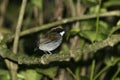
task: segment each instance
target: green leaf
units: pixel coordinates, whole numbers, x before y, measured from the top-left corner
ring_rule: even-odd
[[[118,6],[120,5],[120,1],[118,0],[107,0],[103,3],[103,7],[107,7]]]
[[[117,23],[117,26],[120,26],[120,19]]]
[[[115,57],[111,56],[113,57],[107,58],[105,60],[105,64],[108,66],[114,66],[116,64],[120,62],[120,58],[119,57]]]
[[[89,21],[82,21],[81,24],[82,27],[80,27],[81,31],[85,31],[88,30],[86,31],[91,30],[89,31],[94,30],[95,32],[96,29],[95,28],[96,24],[95,26],[95,21],[93,20]],[[99,33],[108,34],[111,28],[110,25],[107,25],[109,24],[103,21],[99,21]]]
[[[98,34],[96,34],[96,30],[95,25],[96,27],[95,22],[94,20],[91,21],[83,21],[81,25],[83,27],[80,27],[81,29],[79,33],[79,35],[91,41],[92,42],[96,41],[100,41],[106,38],[107,38],[107,37],[110,32],[111,28],[108,24],[109,23],[107,23],[103,21],[99,21],[99,29]],[[96,36],[97,36],[97,37],[96,38]]]
[[[45,75],[51,78],[52,79],[54,79],[55,76],[57,71],[57,67],[50,67],[52,68],[40,69],[36,69],[38,73]]]
[[[80,33],[80,37],[81,36],[91,41],[91,42],[95,41],[96,37],[96,32],[90,31],[81,31]]]
[[[67,37],[66,38],[67,41],[71,35],[75,35],[79,33],[80,31],[80,29],[72,29],[66,33]]]
[[[94,12],[94,14],[97,13],[98,13],[99,7],[99,5],[98,5],[91,7],[89,13],[93,14]],[[102,13],[107,12],[106,8],[100,8],[100,13]]]
[[[84,5],[88,7],[94,6],[98,4],[98,0],[81,0]]]
[[[41,75],[36,72],[35,70],[29,69],[25,71],[22,71],[18,74],[22,76],[21,78],[23,78],[25,80],[40,80],[41,79]]]
[[[106,38],[106,35],[102,34],[99,33],[96,38],[96,32],[94,31],[81,31],[80,33],[80,37],[81,36],[91,41],[92,42],[96,41],[100,41]]]
[[[90,30],[95,30],[95,20],[90,20],[92,21],[87,20],[89,21],[81,21],[81,25],[80,29],[81,31]]]
[[[42,0],[31,0],[31,3],[38,7],[41,11],[42,9],[42,5],[43,7],[42,3],[43,5]]]
[[[117,26],[113,27],[110,31],[109,36],[113,34],[115,32],[120,29],[120,20],[117,22]]]
[[[0,69],[0,80],[10,80],[10,76],[8,71],[6,70]]]
[[[62,46],[62,50],[59,52],[64,54],[68,53],[69,49],[67,45],[68,44],[64,44],[63,42]]]
[[[74,35],[80,32],[80,29],[72,29],[68,32],[73,35]]]
[[[108,34],[109,33],[111,29],[110,25],[107,25],[109,24],[103,21],[99,21],[99,33]]]

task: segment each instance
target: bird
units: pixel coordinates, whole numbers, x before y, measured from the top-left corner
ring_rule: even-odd
[[[38,49],[39,49],[45,52],[46,53],[47,52],[51,54],[52,54],[51,50],[52,51],[59,47],[62,42],[63,38],[64,33],[65,35],[65,30],[63,28],[59,27],[60,28],[55,28],[51,29],[48,33],[43,35],[43,37],[40,37],[39,41],[38,42]]]

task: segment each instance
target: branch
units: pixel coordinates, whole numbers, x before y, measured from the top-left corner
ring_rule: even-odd
[[[71,57],[75,58],[80,56],[80,55],[85,53],[89,53],[93,52],[93,53],[100,49],[101,49],[105,47],[110,46],[112,47],[113,46],[119,42],[120,42],[120,34],[116,35],[113,35],[110,37],[102,41],[98,42],[96,42],[87,46],[85,46],[81,51],[79,48],[74,50],[70,50],[69,52],[65,54],[66,53],[60,54],[54,54],[50,55],[47,59],[47,57],[41,58],[34,57],[32,56],[28,56],[24,54],[20,54],[22,53],[15,55],[17,54],[12,54],[14,53],[5,47],[4,46],[2,43],[0,46],[0,55],[1,57],[6,59],[6,58],[15,62],[19,64],[30,64],[28,65],[33,64],[47,64],[54,61],[68,61]],[[75,53],[73,54],[71,56],[71,53]]]
[[[2,27],[4,22],[6,11],[9,1],[10,0],[3,0],[2,2],[1,0],[0,11],[0,27]]]
[[[36,26],[36,27],[25,30],[21,32],[20,36],[23,36],[37,32],[45,29],[50,28],[54,26],[58,26],[59,25],[68,23],[81,20],[85,20],[89,19],[96,18],[97,15],[93,14],[88,14],[86,15],[78,16],[64,19],[54,22],[46,24],[40,26]],[[99,16],[99,17],[103,17],[116,16],[120,16],[120,10],[116,11],[112,11],[104,13],[100,13]],[[11,36],[11,38],[10,39],[15,37],[13,36],[15,35]]]
[[[27,0],[22,0],[21,8],[20,11],[18,20],[16,28],[14,41],[13,46],[13,53],[11,54],[17,54],[18,49],[18,45],[19,41],[20,33],[22,25],[24,15],[27,2]],[[7,59],[5,59],[6,64],[10,72],[11,80],[17,80],[17,76],[18,64],[15,63]],[[6,50],[7,50],[7,49],[6,48]]]
[[[22,3],[20,11],[18,20],[16,28],[14,42],[13,47],[13,51],[16,55],[17,52],[19,40],[19,36],[21,31],[23,19],[24,15],[27,2],[27,0],[23,0]]]

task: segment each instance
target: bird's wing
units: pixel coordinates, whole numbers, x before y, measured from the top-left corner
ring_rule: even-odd
[[[39,44],[46,44],[50,42],[58,40],[58,36],[59,37],[56,33],[48,33],[50,34],[46,35],[45,36],[40,38]]]

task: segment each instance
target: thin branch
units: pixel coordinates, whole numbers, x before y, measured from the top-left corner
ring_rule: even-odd
[[[4,26],[3,25],[6,12],[7,6],[9,2],[9,0],[3,0],[0,6],[0,27]]]
[[[111,46],[111,47],[118,43],[119,41],[120,43],[120,34],[116,35],[113,35],[110,37],[102,41],[94,43],[95,44],[92,44],[85,46],[82,50],[78,48],[78,49],[71,50],[71,51],[70,52],[61,54],[60,53],[58,54],[54,54],[50,55],[47,59],[47,57],[41,58],[30,56],[28,56],[24,54],[13,54],[13,52],[4,47],[1,43],[0,48],[0,56],[4,58],[6,58],[13,61],[18,63],[19,64],[29,64],[27,65],[34,64],[47,64],[54,61],[68,61],[72,56],[73,58],[72,54],[71,56],[70,53],[72,51],[74,54],[74,59],[75,58],[76,58],[82,55],[83,54],[87,53],[91,53],[91,52],[93,53],[100,49],[105,48],[103,47]]]
[[[27,1],[28,0],[22,0],[22,3],[19,15],[18,22],[16,28],[15,36],[13,46],[13,53],[10,54],[17,54],[18,46],[19,39],[21,27],[22,27],[23,18],[24,14]],[[8,59],[5,59],[5,61],[10,72],[11,80],[17,80],[17,76],[18,64],[17,64],[13,62]]]
[[[19,16],[17,25],[16,29],[14,42],[13,47],[13,51],[16,55],[17,52],[19,39],[20,31],[22,26],[23,18],[25,12],[25,8],[26,6],[27,0],[23,0],[22,3],[22,4]]]
[[[39,26],[33,27],[35,28],[28,29],[22,32],[21,32],[20,36],[23,36],[37,32],[41,30],[42,30],[53,27],[54,26],[61,25],[59,24],[64,24],[76,21],[81,20],[85,20],[89,19],[96,18],[97,15],[93,14],[88,14],[90,15],[85,15],[73,17],[64,19],[54,22],[46,24]],[[112,11],[104,13],[99,14],[99,17],[103,17],[116,16],[120,16],[120,11],[119,10],[117,11]]]
[[[70,7],[71,15],[74,16],[76,15],[75,4],[74,6],[73,0],[68,0],[66,1],[66,5],[68,5]]]
[[[46,24],[40,26],[36,26],[36,27],[25,30],[20,33],[20,36],[23,36],[31,34],[36,32],[50,28],[54,26],[59,26],[57,25],[65,24],[76,21],[84,20],[96,18],[97,15],[93,14],[87,14],[89,15],[85,15],[73,17],[64,19],[54,22]],[[99,17],[103,17],[116,16],[120,16],[120,10],[115,10],[117,11],[112,11],[104,13],[99,14]],[[13,39],[15,35],[13,35],[9,38],[7,39]]]

